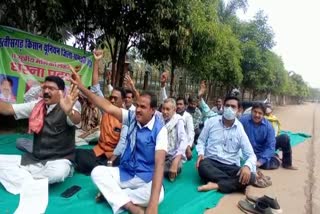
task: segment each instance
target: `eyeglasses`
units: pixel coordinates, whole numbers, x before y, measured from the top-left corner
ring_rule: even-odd
[[[43,86],[42,89],[44,92],[47,88],[49,91],[60,90],[58,88],[51,86]]]

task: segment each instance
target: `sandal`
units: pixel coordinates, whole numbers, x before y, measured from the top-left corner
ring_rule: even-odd
[[[256,180],[258,180],[258,184],[259,183],[263,182],[266,183],[267,186],[264,187],[267,187],[272,185],[271,177],[270,176],[266,176],[259,170],[258,169],[257,174]],[[262,180],[264,181],[261,181]]]

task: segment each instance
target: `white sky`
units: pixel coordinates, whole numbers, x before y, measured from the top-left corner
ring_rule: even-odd
[[[277,54],[281,56],[288,71],[293,71],[301,75],[306,82],[312,87],[320,88],[320,75],[319,71],[320,57],[320,14],[319,10],[320,2],[319,0],[248,0],[249,7],[246,13],[240,12],[238,14],[241,19],[251,19],[256,13],[260,9],[264,11],[264,14],[268,16],[268,24],[272,27],[275,34],[275,39],[276,45],[273,49]]]

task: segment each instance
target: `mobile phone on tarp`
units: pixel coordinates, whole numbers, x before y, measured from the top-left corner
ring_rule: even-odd
[[[80,190],[81,190],[81,187],[76,185],[74,185],[72,186],[64,191],[65,192],[61,193],[61,196],[65,198],[68,198],[72,196]]]

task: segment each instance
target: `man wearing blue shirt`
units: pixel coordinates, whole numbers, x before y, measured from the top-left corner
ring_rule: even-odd
[[[276,148],[286,151],[288,146],[284,144],[279,141],[278,144],[276,141],[274,128],[273,128],[271,123],[264,117],[266,113],[266,107],[264,103],[254,103],[252,107],[251,114],[246,115],[242,116],[240,120],[248,136],[254,151],[257,157],[257,167],[264,169],[275,169],[279,168],[281,164],[281,160],[279,158],[276,154]],[[292,166],[292,160],[288,161],[284,161],[282,164],[283,168],[290,169],[297,169]]]
[[[227,97],[224,102],[224,112],[222,116],[218,116],[208,119],[199,137],[197,146],[198,158],[196,166],[200,176],[207,184],[198,187],[198,191],[207,191],[216,189],[224,193],[229,193],[237,191],[244,191],[247,185],[254,184],[256,183],[256,178],[255,174],[256,168],[256,158],[253,149],[241,123],[237,120],[236,116],[240,106],[238,98],[234,97]],[[241,148],[245,161],[244,166],[240,167],[240,158],[239,151]]]
[[[240,120],[248,136],[255,153],[257,157],[257,167],[264,169],[277,169],[281,164],[279,157],[275,154],[276,148],[276,142],[275,133],[271,123],[264,117],[266,110],[265,104],[261,103],[253,103],[251,114],[246,115],[242,116]],[[284,168],[289,168],[292,166],[283,165]]]

